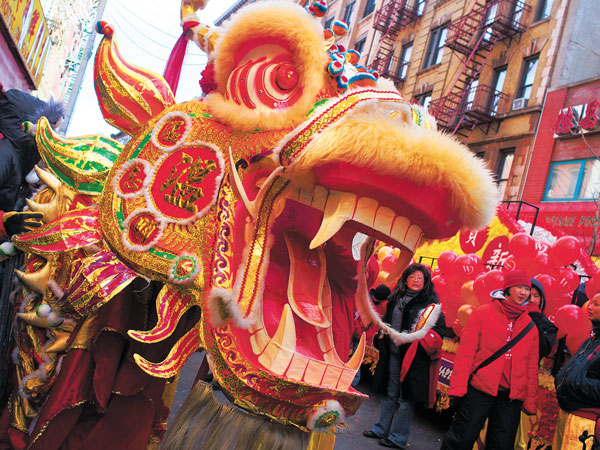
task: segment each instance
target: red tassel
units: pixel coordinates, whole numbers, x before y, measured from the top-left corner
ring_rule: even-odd
[[[176,93],[180,77],[182,67],[187,47],[188,40],[186,37],[186,32],[184,31],[176,42],[167,62],[165,68],[163,76],[171,88],[174,96]]]
[[[181,71],[187,48],[188,40],[186,36],[189,29],[200,24],[198,21],[188,21],[183,26],[183,30],[182,34],[177,40],[166,64],[163,76],[171,88],[174,96],[176,93],[180,77]]]

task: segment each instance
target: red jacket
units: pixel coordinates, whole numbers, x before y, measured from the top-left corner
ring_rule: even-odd
[[[466,394],[471,372],[482,362],[507,343],[508,333],[507,328],[509,321],[503,311],[499,301],[495,300],[490,304],[482,305],[475,310],[464,329],[454,362],[448,394],[461,397]],[[512,363],[510,377],[510,398],[522,400],[524,409],[530,413],[536,413],[536,404],[538,381],[538,334],[537,327],[533,327],[511,350],[512,356]],[[497,395],[501,377],[506,359],[502,356],[476,372],[470,383],[474,388],[491,395]],[[524,313],[514,321],[513,338],[532,321],[528,314]]]

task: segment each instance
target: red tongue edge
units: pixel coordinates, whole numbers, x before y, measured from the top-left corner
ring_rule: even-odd
[[[310,239],[299,233],[293,232],[286,232],[284,236],[287,246],[290,259],[290,272],[288,284],[288,301],[295,314],[305,321],[319,327],[330,326],[323,310],[322,299],[322,287],[324,282],[326,270],[326,261],[324,252],[321,247],[311,250],[309,249]]]

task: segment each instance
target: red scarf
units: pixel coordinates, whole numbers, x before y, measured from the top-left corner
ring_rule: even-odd
[[[507,300],[501,300],[500,303],[502,307],[505,314],[509,320],[514,321],[523,314],[527,312],[528,308],[526,304],[520,305],[515,304]]]

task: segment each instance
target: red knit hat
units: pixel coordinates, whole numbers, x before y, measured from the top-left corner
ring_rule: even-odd
[[[531,281],[528,275],[524,271],[520,270],[511,270],[504,275],[504,284],[503,288],[507,289],[514,286],[526,286],[531,287]]]

